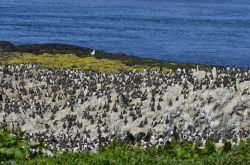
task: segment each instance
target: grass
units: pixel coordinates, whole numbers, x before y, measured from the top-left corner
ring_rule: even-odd
[[[116,58],[112,59],[98,56],[96,57],[85,56],[81,57],[74,54],[53,54],[45,53],[37,55],[30,53],[20,53],[14,52],[16,53],[1,53],[0,56],[1,64],[13,64],[30,63],[39,64],[47,68],[68,68],[80,70],[91,70],[100,73],[118,73],[122,71],[132,71],[135,69],[141,72],[146,68],[150,68],[156,70],[161,68],[164,72],[168,72],[171,69],[175,69],[178,67],[183,68],[192,67],[196,66],[194,64],[190,64],[178,63],[159,61],[150,59],[140,58],[129,56],[121,56],[121,58]]]
[[[144,164],[142,165],[153,164],[172,164],[174,165],[179,164],[188,165],[193,164],[204,165],[202,164],[211,165],[227,165],[242,164],[240,165],[250,164],[250,139],[242,140],[238,146],[232,147],[230,142],[226,141],[225,140],[224,147],[220,148],[215,148],[214,143],[208,140],[207,141],[205,146],[201,149],[191,142],[181,143],[176,139],[171,142],[167,145],[158,148],[154,146],[145,149],[137,147],[131,147],[124,143],[117,140],[106,146],[96,153],[92,152],[74,153],[71,152],[61,153],[57,151],[52,151],[53,156],[48,156],[40,152],[34,153],[30,150],[35,149],[40,151],[46,148],[41,139],[40,144],[33,146],[29,146],[27,141],[24,137],[25,133],[19,130],[12,131],[7,127],[0,128],[0,164],[4,164],[43,165],[59,164],[66,165],[78,164],[95,165],[137,165]]]
[[[124,69],[130,69],[129,67],[117,60],[111,60],[103,59],[99,60],[93,57],[86,57],[82,58],[72,54],[57,54],[53,55],[49,54],[34,55],[29,53],[23,53],[18,55],[7,60],[7,64],[11,64],[30,63],[39,64],[47,68],[69,68],[81,70],[91,70],[102,73],[104,72],[111,73],[113,72],[116,73]]]

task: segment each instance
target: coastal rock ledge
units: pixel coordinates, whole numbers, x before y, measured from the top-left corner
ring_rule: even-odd
[[[234,144],[238,143],[239,139],[248,137],[250,133],[250,70],[233,68],[208,68],[178,69],[169,73],[165,73],[161,71],[146,70],[142,73],[136,71],[117,74],[100,74],[90,71],[83,71],[68,69],[45,69],[38,65],[26,64],[6,65],[0,68],[1,83],[0,88],[0,124],[7,124],[15,128],[20,128],[27,133],[31,144],[36,144],[42,136],[52,149],[81,151],[88,150],[95,150],[115,139],[120,139],[130,144],[135,144],[143,147],[155,145],[166,145],[174,138],[178,138],[182,141],[192,141],[201,146],[208,137],[218,144],[222,144],[223,140],[229,140]]]

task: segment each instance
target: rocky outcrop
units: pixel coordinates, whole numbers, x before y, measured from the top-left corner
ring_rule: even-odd
[[[62,54],[67,53],[71,53],[83,56],[84,55],[88,55],[91,53],[92,49],[88,48],[84,48],[82,47],[65,44],[59,44],[50,43],[46,44],[28,44],[16,46],[16,51],[19,52],[25,52],[37,54],[48,53],[54,54],[55,53],[60,53]]]
[[[0,41],[0,52],[8,52],[16,50],[15,49],[15,45],[10,42],[6,41]]]

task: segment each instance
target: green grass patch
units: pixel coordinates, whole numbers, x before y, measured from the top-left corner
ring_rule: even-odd
[[[135,69],[138,71],[142,72],[145,68],[149,68],[154,70],[161,69],[165,72],[169,72],[170,69],[176,69],[177,67],[184,68],[189,68],[195,66],[192,64],[176,63],[159,61],[150,59],[140,58],[129,56],[123,56],[120,58],[116,58],[112,59],[98,56],[97,57],[83,56],[81,57],[74,54],[51,54],[45,53],[37,55],[30,53],[1,53],[0,56],[1,65],[4,64],[22,64],[26,63],[39,64],[46,68],[68,68],[80,70],[93,71],[100,73],[118,73],[122,71],[132,71]]]

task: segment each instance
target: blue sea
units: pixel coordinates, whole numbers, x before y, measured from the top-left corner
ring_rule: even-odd
[[[220,65],[229,65],[245,67],[250,67],[250,0],[0,0],[0,40],[7,40],[16,44],[39,43],[64,43],[71,44],[98,49],[111,52],[121,52],[133,55],[171,61],[200,63]]]

